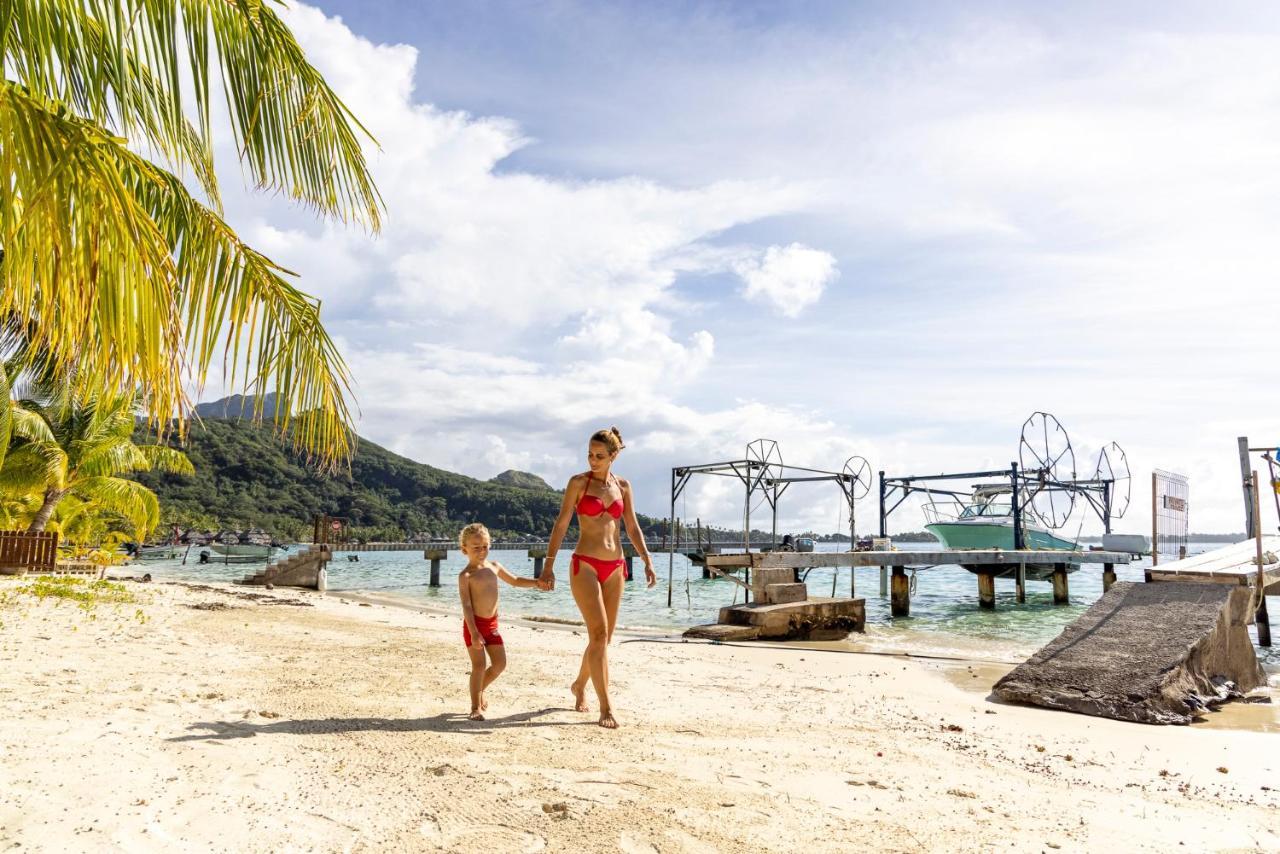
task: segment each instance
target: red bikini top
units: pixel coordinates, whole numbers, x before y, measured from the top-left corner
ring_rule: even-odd
[[[606,512],[615,519],[620,519],[624,508],[623,500],[619,498],[606,508],[602,499],[596,496],[584,494],[577,504],[576,509],[579,514],[594,517]]]

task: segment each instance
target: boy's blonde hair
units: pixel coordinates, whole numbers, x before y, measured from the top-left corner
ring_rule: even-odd
[[[462,528],[458,537],[459,547],[465,549],[469,538],[473,536],[482,536],[487,541],[491,541],[491,536],[489,531],[485,525],[481,523],[470,523]]]

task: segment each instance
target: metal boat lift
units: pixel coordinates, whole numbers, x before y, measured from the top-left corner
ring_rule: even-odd
[[[676,503],[694,474],[736,478],[743,484],[745,497],[743,536],[743,551],[750,553],[751,509],[753,497],[759,492],[770,507],[772,519],[770,546],[777,547],[777,511],[779,499],[793,483],[811,482],[834,482],[839,486],[848,505],[851,542],[850,549],[856,545],[856,524],[855,503],[869,493],[871,484],[870,464],[860,456],[849,457],[840,472],[784,464],[776,440],[756,439],[747,445],[745,457],[737,460],[673,467],[671,478],[671,511],[672,529],[669,544],[668,606],[671,606],[674,570]],[[750,597],[749,569],[748,577],[743,585]]]

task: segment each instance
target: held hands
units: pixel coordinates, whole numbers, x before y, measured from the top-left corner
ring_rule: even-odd
[[[554,589],[555,583],[555,577],[554,570],[551,565],[546,565],[537,580],[537,585],[540,590],[546,592]]]

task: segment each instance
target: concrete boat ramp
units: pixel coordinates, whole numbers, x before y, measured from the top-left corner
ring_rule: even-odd
[[[1118,583],[1053,641],[996,683],[992,693],[998,699],[1125,720],[1158,724],[1188,724],[1202,717],[1205,711],[1268,684],[1247,629],[1256,620],[1261,644],[1270,646],[1264,597],[1258,591],[1280,592],[1280,537],[1264,537],[1261,544],[1254,539],[1151,569],[1147,583]]]

